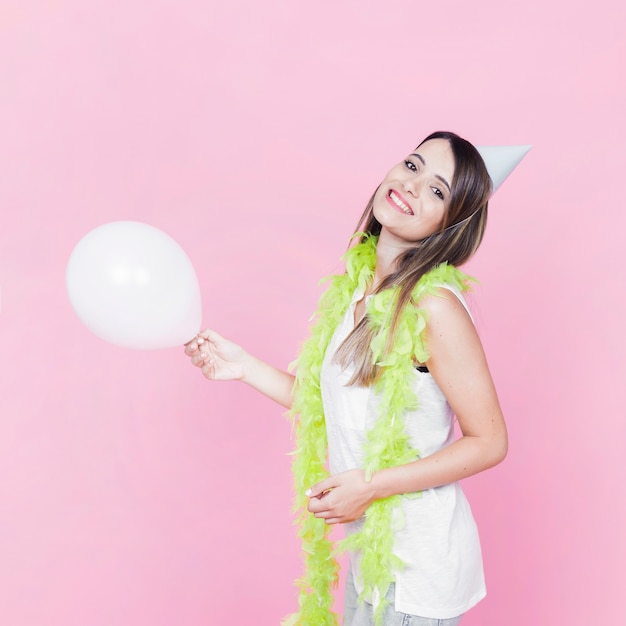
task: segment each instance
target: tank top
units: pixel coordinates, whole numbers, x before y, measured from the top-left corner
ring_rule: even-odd
[[[403,613],[438,619],[452,618],[466,612],[486,595],[479,537],[469,504],[457,482],[423,491],[420,497],[409,494],[402,497],[401,504],[394,512],[394,552],[405,565],[395,573],[395,610]],[[353,371],[351,366],[343,370],[334,360],[335,351],[354,327],[354,307],[364,294],[356,291],[342,321],[336,330],[326,352],[322,367],[320,380],[328,439],[330,474],[363,468],[364,462],[363,448],[367,434],[377,418],[378,396],[369,387],[347,386]],[[413,385],[420,406],[405,415],[406,430],[412,445],[423,458],[450,444],[454,439],[454,415],[444,395],[430,374],[415,369]],[[359,578],[359,553],[351,553],[350,560],[357,591],[363,593]],[[362,519],[344,525],[347,534],[357,532],[362,526]],[[458,291],[442,284],[459,299],[470,315],[466,302]],[[371,603],[376,598],[364,598]]]

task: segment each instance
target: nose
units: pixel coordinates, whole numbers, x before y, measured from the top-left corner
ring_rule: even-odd
[[[420,193],[422,185],[422,180],[420,174],[413,174],[408,176],[404,180],[403,187],[406,192],[411,194],[414,197],[418,197]]]

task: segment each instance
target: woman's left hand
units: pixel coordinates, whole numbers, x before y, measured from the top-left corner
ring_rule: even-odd
[[[366,482],[363,470],[356,469],[334,475],[318,483],[306,492],[309,497],[308,510],[318,518],[324,519],[327,524],[345,523],[354,521],[360,518],[375,499],[373,487],[371,482]]]

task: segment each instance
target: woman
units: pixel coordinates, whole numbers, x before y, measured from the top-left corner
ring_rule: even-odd
[[[345,548],[350,552],[343,623],[348,626],[411,624],[458,624],[462,615],[485,595],[480,546],[474,520],[457,481],[502,462],[507,450],[506,428],[482,347],[461,292],[468,288],[468,277],[455,268],[473,255],[484,235],[491,182],[482,158],[471,144],[452,133],[436,132],[425,139],[412,154],[391,169],[373,195],[359,224],[358,242],[346,252],[346,273],[335,277],[322,298],[313,331],[298,360],[296,377],[262,362],[213,331],[203,331],[185,350],[208,379],[240,379],[291,410],[298,419],[297,454],[294,463],[297,497],[303,511],[300,521],[307,570],[301,582],[300,612],[287,621],[291,624],[335,624],[329,588],[337,573],[327,530],[333,524],[346,524]],[[462,436],[454,440],[453,418],[457,419]],[[327,450],[330,477],[325,469]]]

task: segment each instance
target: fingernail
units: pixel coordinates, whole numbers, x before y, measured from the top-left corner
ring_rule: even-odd
[[[200,345],[205,342],[204,338],[200,337],[197,340],[197,344]]]
[[[305,494],[308,498],[309,497],[312,495],[312,491],[311,489],[307,489],[305,492]]]
[[[208,356],[207,353],[203,352],[200,354],[200,358],[203,360],[205,360],[207,357]]]

